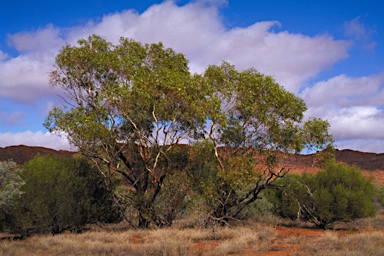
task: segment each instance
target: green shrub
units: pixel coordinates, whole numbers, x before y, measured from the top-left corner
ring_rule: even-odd
[[[9,212],[14,206],[15,200],[21,196],[22,192],[20,189],[25,183],[20,176],[22,172],[17,166],[15,162],[11,161],[6,161],[4,162],[0,162],[0,230],[2,230],[4,225],[9,222],[11,217]]]
[[[349,221],[359,218],[369,217],[375,215],[375,208],[373,203],[373,199],[375,195],[375,189],[370,179],[366,179],[356,167],[352,167],[332,161],[325,165],[324,169],[313,175],[289,175],[278,182],[284,186],[283,189],[269,192],[269,199],[275,204],[275,210],[280,216],[295,219],[312,222],[319,228],[325,228],[331,226],[336,222]]]
[[[11,227],[15,229],[41,231],[49,230],[53,233],[58,233],[68,229],[72,229],[79,228],[87,223],[102,222],[111,222],[120,220],[120,213],[114,205],[112,194],[105,189],[101,175],[84,159],[79,157],[73,158],[61,158],[50,156],[37,156],[22,167],[24,171],[22,176],[26,184],[22,187],[24,193],[18,201],[16,206],[13,211],[14,219]]]
[[[384,187],[382,184],[381,186],[377,186],[376,189],[376,196],[375,200],[377,204],[378,208],[384,208]]]

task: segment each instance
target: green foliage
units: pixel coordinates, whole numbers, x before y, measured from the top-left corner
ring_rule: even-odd
[[[237,217],[240,204],[241,204],[240,197],[245,197],[248,192],[259,177],[254,173],[254,161],[250,158],[238,156],[232,158],[226,159],[225,165],[230,167],[229,171],[221,169],[215,158],[214,148],[209,140],[205,140],[194,144],[193,151],[187,173],[189,180],[190,188],[194,193],[195,199],[204,202],[211,214],[213,218],[218,218],[220,222],[225,223],[230,219]],[[221,150],[225,150],[223,147]]]
[[[288,92],[271,78],[251,69],[240,72],[226,62],[219,66],[209,66],[203,75],[191,75],[185,56],[159,44],[143,44],[122,37],[116,46],[98,36],[94,35],[78,41],[76,46],[68,45],[62,48],[56,59],[56,65],[50,76],[50,85],[64,89],[67,106],[52,109],[44,125],[52,132],[66,133],[69,141],[84,154],[92,158],[104,176],[108,187],[118,187],[116,195],[121,206],[131,212],[131,216],[138,216],[136,226],[147,228],[151,222],[160,223],[163,215],[160,198],[166,198],[162,191],[173,179],[175,165],[171,150],[181,143],[189,143],[195,147],[192,158],[201,155],[202,159],[194,159],[188,169],[191,183],[211,209],[214,218],[226,221],[239,215],[244,208],[255,201],[262,190],[271,187],[274,180],[284,174],[279,170],[274,170],[277,163],[276,152],[298,152],[304,148],[321,149],[332,143],[332,137],[328,132],[328,122],[314,118],[303,123],[303,115],[307,108],[303,100]],[[262,153],[266,160],[261,163],[265,168],[256,169],[256,153]]]
[[[191,76],[188,66],[188,62],[182,54],[177,53],[161,44],[142,44],[122,37],[118,45],[113,45],[99,36],[94,35],[79,41],[77,46],[66,45],[56,57],[56,65],[51,74],[51,85],[64,89],[69,104],[65,107],[52,109],[44,125],[52,132],[65,132],[70,142],[84,154],[93,158],[105,176],[108,186],[114,187],[119,180],[115,178],[117,173],[123,177],[126,188],[119,191],[119,197],[122,205],[136,209],[139,218],[137,226],[146,227],[157,218],[153,205],[162,188],[168,174],[172,173],[170,153],[173,147],[183,141],[200,136],[204,128],[205,114],[203,109],[205,90],[201,83],[201,76]]]
[[[238,218],[242,220],[253,220],[257,221],[262,220],[267,220],[269,216],[270,217],[274,217],[274,206],[268,199],[265,195],[265,194],[267,190],[262,190],[264,191],[261,191],[256,201],[250,204],[240,213]]]
[[[370,179],[366,179],[356,167],[347,166],[343,164],[330,161],[325,165],[324,170],[312,175],[307,174],[301,175],[290,175],[278,182],[280,184],[285,186],[282,190],[269,191],[269,199],[274,203],[276,211],[280,216],[312,222],[317,226],[321,228],[326,228],[336,222],[353,220],[359,218],[369,217],[375,215],[375,208],[372,201],[375,195],[375,190]]]
[[[0,162],[0,207],[3,208],[13,204],[14,200],[19,197],[22,193],[20,189],[24,182],[20,176],[22,172],[17,166],[15,162],[11,161],[5,162]]]
[[[21,177],[22,171],[17,166],[15,162],[11,161],[4,162],[0,162],[0,230],[2,230],[5,223],[10,221],[9,215],[10,210],[14,207],[14,203],[22,194],[21,188],[25,183]]]
[[[88,223],[101,222],[112,222],[121,220],[117,209],[114,205],[111,193],[106,190],[104,185],[103,180],[98,171],[83,158],[61,158],[50,156],[36,156],[35,158],[24,165],[22,174],[25,184],[22,188],[24,194],[21,196],[13,210],[13,228],[25,230],[51,230],[54,234],[67,229],[78,228]]]
[[[275,187],[274,180],[284,175],[284,169],[278,166],[277,154],[299,152],[305,147],[321,150],[334,141],[328,131],[328,122],[316,118],[303,122],[303,114],[306,110],[306,106],[302,99],[287,91],[271,78],[251,69],[240,72],[228,63],[224,62],[221,66],[209,66],[203,77],[207,87],[211,89],[210,93],[206,96],[210,103],[206,105],[209,120],[206,125],[208,130],[206,138],[195,144],[196,163],[191,166],[191,177],[196,178],[195,187],[204,197],[210,209],[210,217],[224,224],[230,219],[239,218],[242,211],[259,199],[261,192],[266,189]]]
[[[377,201],[380,205],[382,208],[384,205],[384,186],[382,185],[383,186],[378,186],[376,189],[376,199]]]
[[[211,132],[210,137],[214,142],[237,148],[242,147],[251,147],[257,150],[262,150],[290,152],[299,152],[305,147],[321,150],[333,142],[332,136],[328,132],[329,122],[316,118],[312,118],[305,122],[302,121],[303,115],[307,108],[303,100],[286,90],[274,81],[272,77],[261,74],[255,70],[251,69],[240,72],[225,61],[221,66],[209,66],[204,75],[206,84],[215,90],[209,95],[211,104],[209,106],[210,120],[209,127]]]

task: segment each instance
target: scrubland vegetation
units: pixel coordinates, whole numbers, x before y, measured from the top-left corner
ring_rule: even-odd
[[[56,57],[56,63],[50,75],[50,84],[63,90],[64,106],[52,109],[44,124],[49,131],[65,134],[72,145],[78,148],[80,153],[91,159],[104,178],[104,183],[109,191],[113,191],[116,204],[120,206],[126,218],[134,227],[147,228],[152,225],[170,226],[179,213],[181,206],[185,201],[186,188],[193,199],[198,196],[200,205],[205,205],[210,220],[226,225],[229,220],[243,218],[244,211],[260,197],[263,190],[276,187],[273,181],[284,176],[287,170],[278,165],[277,154],[299,152],[305,148],[312,150],[321,150],[332,146],[333,139],[328,130],[329,125],[327,121],[316,118],[303,119],[307,107],[302,99],[287,91],[270,77],[251,69],[239,71],[229,63],[208,66],[203,74],[190,74],[186,56],[160,44],[144,44],[122,37],[116,46],[96,34],[85,39],[79,40],[77,45],[65,45]],[[185,187],[191,181],[195,186]]]
[[[78,156],[73,159],[59,159],[55,157],[37,157],[19,168],[10,165],[26,182],[20,189],[24,194],[17,194],[13,200],[13,211],[8,207],[7,213],[1,210],[3,231],[12,232],[28,231],[20,242],[11,238],[1,241],[0,255],[261,255],[269,253],[280,255],[379,255],[383,254],[384,230],[383,187],[374,188],[369,179],[364,178],[355,167],[348,167],[344,165],[331,163],[328,168],[310,177],[300,176],[293,176],[303,184],[304,180],[319,178],[317,182],[308,182],[303,194],[291,195],[289,182],[280,188],[271,190],[280,193],[286,191],[287,200],[307,200],[301,202],[312,208],[311,217],[331,216],[329,230],[319,229],[303,210],[303,218],[297,218],[296,213],[302,209],[291,209],[288,204],[284,206],[269,194],[249,205],[240,218],[228,220],[227,225],[223,226],[221,221],[215,221],[207,217],[209,207],[205,206],[202,199],[190,188],[194,183],[185,183],[184,196],[187,200],[183,201],[170,227],[159,227],[155,223],[148,229],[137,229],[127,220],[122,220],[110,198],[111,194],[99,190],[97,194],[104,196],[95,200],[94,195],[95,187],[103,188],[102,183],[97,183],[98,172],[89,171],[93,169],[86,160]],[[318,212],[314,212],[319,208],[315,201],[311,201],[307,194],[309,189],[314,196],[319,190],[311,185],[321,183],[326,175],[329,180],[321,186],[331,194],[341,189],[334,189],[334,181],[338,179],[337,184],[342,184],[344,189],[355,188],[353,192],[360,193],[359,184],[369,190],[368,197],[360,197],[364,202],[370,204],[367,215],[358,215],[364,212],[364,204],[355,203],[358,208],[354,209],[354,202],[347,202],[347,208],[343,204],[320,208]],[[371,206],[378,210],[376,217],[369,217],[372,210]],[[292,177],[287,176],[281,179],[289,181]],[[346,195],[338,201],[349,200]],[[72,192],[64,189],[66,187],[74,189]],[[86,182],[80,178],[87,178],[91,179]],[[189,180],[179,178],[183,183]],[[294,215],[290,216],[288,211],[293,211]],[[172,188],[163,188],[166,192]],[[80,200],[81,204],[76,204],[76,200]],[[27,209],[22,215],[21,209]],[[74,169],[66,169],[69,165]],[[334,173],[335,168],[341,170]],[[47,187],[40,189],[43,184]],[[28,184],[35,184],[29,188]]]
[[[359,255],[363,251],[371,255],[383,255],[383,215],[372,218],[384,202],[384,188],[374,188],[370,179],[365,178],[358,169],[334,162],[333,139],[327,121],[316,118],[303,120],[306,107],[304,101],[287,91],[271,78],[252,69],[239,71],[226,62],[219,66],[210,65],[202,75],[190,74],[185,56],[159,44],[145,45],[123,37],[116,46],[95,35],[79,41],[77,46],[66,45],[60,52],[50,78],[51,86],[62,88],[65,106],[51,110],[44,125],[51,131],[66,135],[71,144],[79,149],[79,153],[71,158],[58,158],[50,156],[38,156],[21,167],[9,162],[0,165],[0,229],[5,232],[23,234],[25,241],[1,241],[1,255],[232,255],[269,253],[311,255]],[[304,149],[319,151],[315,158],[323,169],[315,174],[293,175],[278,161],[282,157],[300,152]],[[293,237],[287,234],[285,226],[292,226]],[[304,232],[299,225],[306,225],[311,228]],[[342,231],[336,231],[337,225],[344,225]],[[356,220],[370,217],[360,222]]]

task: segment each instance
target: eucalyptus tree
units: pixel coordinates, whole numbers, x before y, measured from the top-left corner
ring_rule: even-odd
[[[187,61],[184,56],[160,44],[143,44],[122,37],[116,46],[98,36],[94,35],[86,39],[79,40],[77,46],[65,45],[56,58],[56,65],[50,75],[51,86],[64,89],[65,106],[53,109],[45,121],[45,126],[52,132],[64,132],[71,144],[75,146],[84,154],[92,158],[103,174],[108,187],[116,192],[114,197],[123,209],[127,207],[136,209],[137,223],[132,223],[139,227],[148,227],[151,222],[159,224],[170,224],[163,212],[154,206],[168,175],[172,172],[171,155],[176,145],[185,143],[202,132],[206,118],[203,103],[199,101],[204,98],[205,90],[200,76],[190,74]],[[117,187],[118,183],[124,185]]]
[[[122,37],[116,46],[98,36],[94,35],[86,39],[79,40],[77,46],[65,45],[56,58],[56,65],[51,73],[50,82],[53,87],[61,87],[64,92],[63,97],[66,103],[62,108],[53,108],[44,125],[52,132],[64,133],[72,144],[84,154],[92,158],[104,176],[107,186],[115,192],[115,198],[122,208],[135,209],[139,227],[147,227],[152,222],[160,225],[171,224],[173,209],[164,209],[157,204],[164,186],[173,180],[170,175],[187,167],[189,176],[195,178],[195,189],[203,191],[212,210],[210,216],[224,223],[231,218],[236,218],[245,207],[256,200],[261,191],[272,186],[275,179],[283,175],[283,170],[275,170],[278,152],[297,152],[307,145],[320,149],[333,139],[328,132],[328,122],[313,118],[303,123],[303,114],[307,107],[303,101],[277,84],[272,78],[261,74],[252,69],[240,72],[225,61],[221,66],[209,66],[203,75],[191,75],[186,57],[160,44],[143,44]],[[177,154],[181,143],[190,143],[196,146],[190,163],[174,164],[179,158]],[[258,151],[266,160],[259,163],[255,157]],[[202,171],[198,167],[207,162],[208,170]]]
[[[208,216],[211,220],[218,221],[222,224],[226,224],[229,220],[239,218],[245,207],[259,199],[262,191],[269,188],[279,188],[273,181],[282,177],[289,170],[279,163],[279,155],[300,152],[306,147],[312,150],[321,150],[328,146],[332,145],[333,140],[328,131],[329,123],[316,117],[303,122],[304,113],[307,109],[304,101],[286,90],[271,78],[251,69],[240,72],[228,63],[224,62],[221,66],[209,66],[204,75],[204,82],[211,91],[208,97],[210,104],[207,108],[207,134],[204,141],[197,144],[195,156],[199,157],[192,162],[190,172],[197,181],[194,185],[202,194],[211,210]],[[200,161],[204,155],[206,161]]]

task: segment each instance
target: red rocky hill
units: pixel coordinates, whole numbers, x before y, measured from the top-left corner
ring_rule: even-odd
[[[73,152],[62,150],[57,151],[57,150],[41,147],[33,147],[22,145],[18,145],[20,146],[11,146],[3,148],[0,148],[0,161],[4,161],[11,160],[15,162],[20,165],[21,165],[29,161],[39,154],[42,155],[50,155],[62,157],[68,156],[72,156],[75,152]]]
[[[336,160],[345,164],[358,167],[368,177],[373,177],[373,183],[377,184],[384,185],[384,153],[379,154],[363,152],[346,149],[344,150],[336,150]],[[282,166],[284,166],[290,170],[290,172],[299,174],[304,173],[312,173],[316,172],[321,169],[316,163],[314,155],[290,155],[289,157],[283,158],[282,162]]]
[[[372,176],[374,183],[380,184],[384,184],[384,153],[380,154],[362,152],[350,150],[336,150],[336,159],[349,165],[354,165],[361,169],[367,176]],[[21,145],[17,146],[11,146],[3,148],[0,148],[0,161],[12,160],[19,164],[23,164],[34,158],[38,154],[43,155],[72,156],[75,152],[60,150],[59,151],[42,147],[32,147]],[[298,154],[294,155],[291,155],[283,160],[283,165],[293,173],[316,172],[319,168],[314,162],[314,155],[303,155]]]

